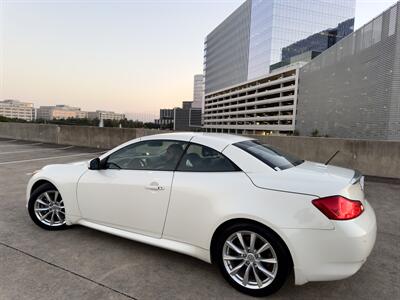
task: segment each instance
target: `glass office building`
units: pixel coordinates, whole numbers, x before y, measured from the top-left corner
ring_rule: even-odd
[[[335,40],[339,40],[353,31],[355,8],[355,0],[306,0],[302,1],[294,0],[247,0],[235,11],[207,36],[205,42],[204,60],[205,90],[206,94],[242,82],[247,81],[268,74],[272,65],[282,61],[282,49],[317,33],[326,34],[329,29],[336,28],[335,35]],[[318,51],[325,50],[329,45],[315,45]],[[312,46],[310,50],[314,50]]]
[[[310,135],[317,130],[320,134],[340,138],[351,138],[377,140],[395,140],[400,141],[400,1],[396,4],[363,26],[322,53],[300,69],[297,111],[295,129],[302,135]]]
[[[337,25],[337,27],[328,29],[312,35],[302,40],[300,40],[288,46],[282,48],[281,56],[282,62],[290,62],[291,58],[292,58],[308,51],[312,51],[320,53],[326,50],[339,41],[344,37],[352,33],[354,24],[354,19],[349,19]]]

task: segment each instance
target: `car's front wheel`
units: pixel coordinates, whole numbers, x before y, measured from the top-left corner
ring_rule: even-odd
[[[225,279],[236,289],[246,294],[253,296],[267,296],[277,291],[284,283],[291,269],[291,259],[287,249],[281,240],[271,231],[261,226],[253,224],[237,224],[225,229],[220,236],[216,246],[214,256]]]
[[[43,228],[49,230],[58,230],[66,228],[65,209],[64,202],[58,190],[51,184],[47,183],[40,186],[32,192],[28,204],[28,208],[29,214],[34,223]]]

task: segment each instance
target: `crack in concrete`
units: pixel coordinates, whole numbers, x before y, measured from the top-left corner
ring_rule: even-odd
[[[50,262],[43,259],[32,254],[26,252],[22,250],[9,245],[4,243],[0,241],[0,245],[7,248],[11,249],[29,257],[58,269],[69,273],[73,275],[81,278],[90,282],[119,294],[129,299],[138,300],[138,299],[131,296],[125,293],[108,286],[102,283],[96,281],[85,276],[75,272],[67,269],[63,267]]]

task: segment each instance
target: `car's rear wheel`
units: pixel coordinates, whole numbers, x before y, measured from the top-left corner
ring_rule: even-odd
[[[267,296],[277,291],[284,283],[291,269],[291,259],[286,247],[280,239],[271,231],[264,227],[253,224],[236,224],[227,228],[220,234],[215,251],[214,256],[224,277],[233,287],[242,292],[252,296]]]
[[[30,216],[34,223],[43,228],[49,230],[56,230],[65,229],[66,227],[65,209],[64,202],[58,190],[51,184],[47,183],[40,186],[32,192],[28,204],[28,209]]]

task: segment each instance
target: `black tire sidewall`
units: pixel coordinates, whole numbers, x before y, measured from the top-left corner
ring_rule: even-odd
[[[220,235],[214,250],[213,256],[223,276],[228,282],[232,286],[239,291],[251,296],[260,297],[271,295],[280,289],[285,282],[290,272],[292,265],[290,255],[286,247],[278,236],[269,229],[259,225],[253,224],[240,223],[227,227]],[[222,255],[223,247],[226,240],[229,236],[238,231],[252,231],[264,237],[272,246],[278,258],[278,272],[273,282],[269,285],[261,289],[250,289],[242,286],[232,279],[226,270],[223,262]]]
[[[59,226],[49,226],[41,222],[37,217],[34,210],[34,205],[37,198],[39,196],[43,193],[50,190],[57,190],[52,184],[48,183],[41,185],[32,192],[28,202],[28,211],[31,218],[34,223],[40,227],[44,229],[53,231],[66,229],[68,225],[64,224]]]

